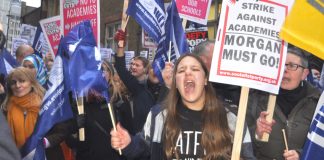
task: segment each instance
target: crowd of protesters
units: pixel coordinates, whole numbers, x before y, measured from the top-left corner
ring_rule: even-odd
[[[124,45],[118,46],[114,64],[103,59],[101,68],[102,74],[109,86],[110,101],[117,121],[117,130],[113,130],[112,120],[110,116],[106,100],[96,92],[90,90],[84,101],[85,114],[78,114],[76,101],[71,98],[70,102],[74,113],[74,118],[57,124],[43,138],[47,159],[74,159],[78,160],[101,159],[125,160],[130,159],[149,159],[153,160],[166,159],[230,159],[237,119],[237,113],[241,87],[211,82],[208,81],[214,47],[214,42],[206,41],[195,47],[193,53],[183,55],[175,63],[167,62],[162,73],[163,83],[156,77],[149,61],[145,58],[137,56],[131,60],[130,67],[126,68]],[[268,122],[265,117],[270,113],[266,113],[268,93],[256,90],[251,90],[248,102],[246,121],[243,134],[241,158],[250,160],[259,159],[281,159],[296,160],[300,159],[308,131],[322,89],[320,77],[323,65],[323,61],[294,46],[289,46],[283,77],[276,103],[273,121]],[[21,45],[16,52],[17,68],[12,69],[8,76],[1,75],[0,92],[0,102],[1,106],[0,119],[1,130],[0,135],[0,159],[21,159],[19,151],[33,131],[35,127],[44,94],[47,88],[48,78],[53,62],[53,57],[49,54],[42,58],[34,53],[34,49],[27,45]],[[126,33],[119,30],[115,37],[116,41],[126,41]],[[79,141],[78,128],[85,128],[85,141]],[[286,149],[282,136],[282,128],[286,131],[289,150]],[[263,142],[259,139],[265,133],[270,134],[269,142]],[[0,42],[1,54],[5,54],[4,42]],[[5,35],[0,31],[1,41],[5,41]],[[72,155],[68,156],[65,151],[70,149]]]

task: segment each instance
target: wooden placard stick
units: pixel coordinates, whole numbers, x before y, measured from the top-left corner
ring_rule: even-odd
[[[187,22],[187,19],[183,19],[182,22],[182,26],[184,31],[185,31]]]
[[[242,85],[240,98],[239,105],[237,119],[236,123],[236,127],[235,131],[233,147],[232,152],[231,160],[239,160],[240,158],[241,147],[243,136],[244,125],[246,113],[247,107],[248,98],[249,94],[249,88],[247,87],[243,87]]]
[[[110,103],[107,103],[110,115],[111,118],[114,131],[117,131],[116,127],[115,118],[111,107]],[[122,154],[121,149],[119,147],[118,151],[121,156]]]
[[[83,97],[78,97],[76,99],[78,112],[79,116],[81,114],[84,114],[84,108]],[[80,141],[84,141],[85,139],[85,132],[84,128],[79,128],[79,139]]]
[[[269,97],[267,111],[269,113],[266,117],[266,121],[268,122],[272,122],[274,111],[275,106],[276,102],[276,98],[277,96],[273,94],[270,94]],[[268,133],[264,133],[261,138],[261,139],[258,140],[265,142],[268,142],[269,138],[269,134]]]
[[[125,31],[129,18],[129,17],[126,13],[126,11],[128,7],[129,0],[124,0],[122,15],[121,29],[124,31]],[[119,41],[118,44],[119,47],[124,47],[124,41]]]
[[[286,149],[287,152],[289,150],[286,136],[285,129],[282,129],[283,136]]]

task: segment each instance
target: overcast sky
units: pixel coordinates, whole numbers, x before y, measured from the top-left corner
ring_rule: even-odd
[[[41,3],[41,0],[23,0],[21,1],[25,1],[27,6],[29,6],[36,7],[36,8],[40,7]]]

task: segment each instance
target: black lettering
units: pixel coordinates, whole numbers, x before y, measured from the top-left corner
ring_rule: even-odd
[[[263,39],[259,39],[256,41],[256,45],[258,49],[263,49],[264,45],[264,43]]]
[[[255,40],[254,37],[247,37],[247,42],[246,46],[249,47],[250,47],[254,48],[254,44],[253,46]]]
[[[231,48],[230,50],[224,49],[223,54],[222,60],[223,59],[232,60],[233,51]]]
[[[236,40],[236,44],[239,46],[243,46],[245,42],[245,38],[242,36],[238,36]]]
[[[260,64],[263,65],[271,67],[275,67],[273,66],[279,67],[275,64],[277,63],[277,59],[274,57],[273,56],[267,57],[267,55],[263,54],[260,56]]]
[[[256,52],[252,52],[239,50],[238,52],[238,50],[228,49],[224,49],[223,54],[222,60],[223,59],[232,60],[248,62],[254,63],[255,59],[255,57],[257,54]]]
[[[233,45],[234,44],[235,36],[236,35],[226,35],[225,38],[225,45]]]

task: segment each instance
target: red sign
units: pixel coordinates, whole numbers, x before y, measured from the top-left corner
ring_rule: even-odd
[[[47,43],[50,44],[50,48],[53,56],[57,54],[58,47],[60,40],[60,26],[61,28],[60,16],[56,16],[54,17],[53,17],[41,20],[40,23],[42,29],[46,39]]]
[[[206,25],[207,23],[210,6],[212,0],[176,0],[176,3],[177,7],[180,17],[194,22]]]
[[[99,5],[99,0],[61,0],[60,3],[60,8],[62,19],[61,17],[62,24],[61,28],[63,35],[66,35],[71,29],[82,21],[86,20],[90,20],[97,43],[98,44],[100,44],[100,21],[99,14],[100,16]]]
[[[208,31],[206,30],[198,30],[194,31],[186,32],[187,41],[188,43],[190,52],[192,53],[192,50],[193,52],[195,46],[199,45],[200,43],[208,40]],[[205,28],[207,28],[206,26]]]

